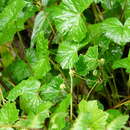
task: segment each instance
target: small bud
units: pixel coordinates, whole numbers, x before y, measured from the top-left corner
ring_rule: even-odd
[[[65,84],[61,84],[60,87],[60,89],[65,89],[66,88]]]
[[[74,76],[75,72],[74,70],[70,69],[69,74],[72,76]]]
[[[102,57],[99,61],[100,64],[103,65],[104,65],[105,61],[104,57],[103,59]]]
[[[94,70],[93,73],[94,76],[97,76],[98,72],[97,70]]]

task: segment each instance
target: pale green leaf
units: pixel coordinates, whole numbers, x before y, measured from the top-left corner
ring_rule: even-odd
[[[97,101],[90,101],[86,102],[85,100],[82,100],[79,105],[79,114],[77,119],[76,120],[76,121],[73,126],[72,130],[92,130],[90,129],[95,130],[105,130],[106,123],[107,123],[106,121],[108,117],[108,114],[105,112],[104,112],[98,108]]]
[[[128,115],[121,115],[111,121],[107,126],[107,130],[121,130],[121,128],[123,128],[127,121],[129,117]]]
[[[109,109],[111,110],[107,110],[107,112],[109,115],[107,120],[109,123],[113,120],[123,114],[118,110],[114,109]]]
[[[18,114],[19,112],[16,108],[15,103],[8,103],[4,105],[0,110],[0,125],[9,125],[10,123],[10,125],[14,123],[14,122],[18,120]]]

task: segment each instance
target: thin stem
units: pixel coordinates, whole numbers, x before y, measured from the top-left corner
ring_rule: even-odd
[[[80,79],[85,80],[83,81],[87,81],[88,80],[82,77],[76,73],[73,74]]]
[[[33,74],[34,76],[32,68],[29,62],[28,63],[28,59],[27,59],[25,54],[24,56],[25,52],[25,50],[24,52],[25,47],[21,36],[19,32],[17,32],[18,37],[20,42],[21,49],[23,53],[24,57],[23,55],[23,59],[19,56],[20,59],[24,60],[24,61],[28,66],[29,70],[32,76]]]
[[[119,101],[119,96],[116,84],[115,78],[114,74],[112,74],[113,84],[116,97],[116,98],[119,103],[120,99]]]
[[[95,17],[96,19],[96,21],[103,21],[104,17],[103,19],[103,15],[100,10],[98,6],[94,3],[92,5],[92,9]]]
[[[97,81],[92,88],[90,90],[87,95],[86,99],[87,101],[89,97],[92,92],[97,85],[98,83]]]
[[[125,10],[127,5],[127,0],[125,0],[124,6],[123,9],[121,13],[120,20],[122,21],[124,17]]]
[[[116,105],[109,109],[115,109],[121,107],[123,105],[130,103],[130,100],[123,102]]]
[[[50,57],[49,60],[52,64],[61,74],[61,75],[66,82],[67,80],[64,74],[59,66],[60,65],[57,65]]]
[[[3,80],[4,80],[14,87],[15,87],[15,84],[6,78],[3,78]]]
[[[25,48],[22,38],[19,32],[17,32],[17,33],[20,43],[21,48],[24,53],[24,48]]]
[[[129,95],[130,89],[130,75],[129,73],[129,78],[127,82],[128,91],[128,95]]]
[[[70,83],[71,81],[70,86],[70,92],[71,96],[70,107],[70,119],[72,122],[73,116],[73,76],[71,68],[69,72],[70,78]]]
[[[2,100],[2,103],[5,104],[6,100],[4,98],[3,93],[1,87],[0,90],[0,96]]]

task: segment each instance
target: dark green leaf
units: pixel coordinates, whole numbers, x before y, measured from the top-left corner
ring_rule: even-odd
[[[94,47],[89,47],[89,48],[85,55],[80,55],[79,58],[78,62],[76,64],[76,70],[79,74],[84,75],[88,74],[89,71],[96,69],[96,68],[98,65],[98,46],[92,46]]]

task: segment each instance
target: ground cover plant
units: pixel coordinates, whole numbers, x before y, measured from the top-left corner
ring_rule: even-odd
[[[75,130],[130,130],[130,121],[129,117],[130,111],[130,37],[130,0],[1,0],[0,3],[0,130]]]

